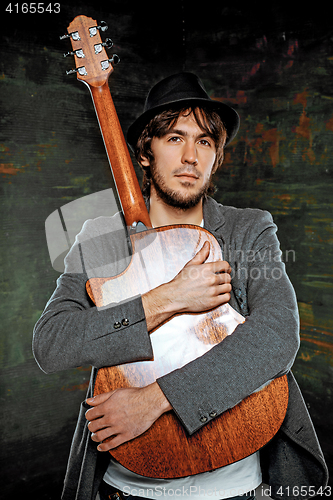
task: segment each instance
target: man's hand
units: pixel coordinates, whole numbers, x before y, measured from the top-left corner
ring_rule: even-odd
[[[132,439],[143,433],[165,412],[172,409],[172,408],[156,382],[143,388],[120,388],[110,392],[101,394],[87,400],[88,404],[94,407],[88,410],[85,415],[89,422],[88,429],[93,433],[91,437],[93,441],[100,443],[97,449],[100,451],[107,451],[116,447],[123,443]],[[113,438],[109,441],[103,442],[109,438]]]
[[[148,331],[152,330],[175,314],[177,313],[204,312],[217,307],[229,301],[232,288],[231,283],[231,269],[229,264],[225,261],[206,262],[210,251],[210,247],[209,242],[206,242],[200,250],[184,267],[174,279],[148,292],[142,296],[143,305],[146,317]]]

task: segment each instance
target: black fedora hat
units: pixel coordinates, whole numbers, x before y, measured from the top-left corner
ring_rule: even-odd
[[[194,73],[183,72],[168,77],[156,84],[150,91],[145,102],[144,111],[128,129],[127,140],[130,146],[134,149],[138,139],[144,128],[154,116],[164,110],[176,105],[183,106],[196,104],[214,109],[220,116],[226,128],[227,134],[226,145],[230,143],[237,133],[240,121],[238,113],[234,109],[227,105],[218,101],[211,99],[208,95],[201,81]]]

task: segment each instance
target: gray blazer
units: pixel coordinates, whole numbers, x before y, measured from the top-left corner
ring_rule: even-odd
[[[296,382],[290,371],[299,347],[299,321],[295,293],[285,271],[276,234],[277,229],[269,213],[260,210],[225,207],[208,197],[204,204],[205,227],[215,236],[221,247],[224,259],[231,264],[233,289],[230,305],[248,319],[238,326],[233,334],[199,358],[157,380],[185,429],[190,435],[204,425],[201,420],[204,415],[208,423],[215,411],[218,415],[232,407],[268,381],[286,373],[289,381],[289,405],[284,423],[272,441],[260,451],[264,481],[271,486],[271,497],[278,499],[307,499],[328,482],[327,467],[310,418]],[[107,272],[100,261],[106,250],[111,258],[111,273],[115,275],[122,271],[128,263],[128,246],[120,215],[109,219],[103,218],[87,222],[66,259],[65,273],[58,279],[57,286],[34,330],[33,351],[38,364],[44,372],[49,373],[88,364],[92,365],[91,381],[87,397],[92,394],[97,371],[99,367],[152,358],[152,350],[140,296],[100,311],[95,308],[85,292],[85,283],[89,277]],[[62,499],[93,500],[108,464],[109,454],[98,453],[89,433],[84,415],[88,405],[82,403],[70,455]],[[130,323],[120,328],[114,327],[125,317]],[[111,227],[112,233],[105,230],[105,223]]]

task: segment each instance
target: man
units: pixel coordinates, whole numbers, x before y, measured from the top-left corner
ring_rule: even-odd
[[[177,224],[202,225],[216,237],[223,253],[223,261],[206,262],[210,249],[206,243],[174,279],[138,297],[98,311],[87,298],[85,283],[93,267],[90,254],[99,255],[101,246],[97,242],[93,251],[85,251],[86,239],[96,241],[110,229],[122,231],[117,217],[87,222],[66,260],[66,270],[35,329],[34,348],[36,359],[44,371],[49,372],[89,363],[94,367],[88,396],[92,395],[97,367],[153,358],[149,333],[176,313],[202,312],[227,303],[247,318],[232,334],[201,357],[141,388],[120,389],[88,399],[82,407],[73,442],[62,499],[94,499],[98,489],[102,500],[125,494],[153,498],[179,496],[176,491],[185,493],[190,484],[193,498],[203,500],[206,491],[216,491],[215,498],[252,498],[252,491],[264,480],[269,483],[273,498],[309,498],[327,483],[327,469],[309,417],[295,381],[290,372],[299,345],[297,305],[294,292],[281,261],[275,225],[267,212],[221,206],[206,194],[211,190],[212,176],[222,161],[224,148],[233,138],[238,130],[239,118],[234,110],[209,98],[197,77],[187,72],[167,78],[155,86],[148,96],[144,112],[129,129],[128,138],[144,171],[144,188],[153,227]],[[142,477],[128,471],[105,452],[143,433],[166,411],[174,411],[187,432],[191,434],[271,380],[286,373],[289,381],[289,404],[286,418],[279,432],[263,450],[231,465],[199,475],[167,481]],[[113,238],[105,245],[114,275],[118,272],[117,265],[125,256],[125,240]],[[120,330],[115,327],[120,318],[127,318]]]

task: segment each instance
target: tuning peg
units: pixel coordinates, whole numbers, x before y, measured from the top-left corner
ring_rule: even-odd
[[[102,46],[104,46],[109,49],[110,48],[113,46],[113,42],[111,38],[107,38],[106,37],[105,42],[102,43]]]
[[[92,37],[96,35],[97,34],[97,30],[106,31],[108,29],[108,25],[103,21],[101,21],[99,26],[96,26],[89,28],[90,37]]]
[[[83,58],[85,57],[84,53],[82,49],[80,49],[78,50],[66,53],[64,53],[64,57],[72,56],[75,55],[79,58]]]
[[[115,54],[111,57],[113,58],[106,59],[108,60],[101,61],[101,66],[103,71],[107,70],[109,67],[109,63],[112,63],[110,64],[115,65],[119,63],[120,61],[120,59],[118,55]]]
[[[78,73],[82,76],[86,76],[88,74],[86,68],[83,66],[75,69],[72,69],[68,71],[66,71],[66,75],[75,74],[73,73]]]
[[[60,39],[61,40],[62,40],[72,37],[72,39],[76,41],[81,40],[78,32],[77,31],[75,32],[71,32],[73,33],[63,35],[59,37]]]
[[[102,31],[106,31],[108,28],[108,26],[106,22],[105,21],[101,21],[100,24],[100,26],[97,26],[97,29],[100,29]]]
[[[113,41],[109,38],[108,37],[105,41],[105,42],[97,44],[94,45],[95,54],[100,54],[98,53],[102,52],[102,47],[111,48],[113,45]]]
[[[116,65],[120,62],[120,58],[117,54],[113,54],[112,58],[108,59],[109,62],[111,62],[111,64]]]

